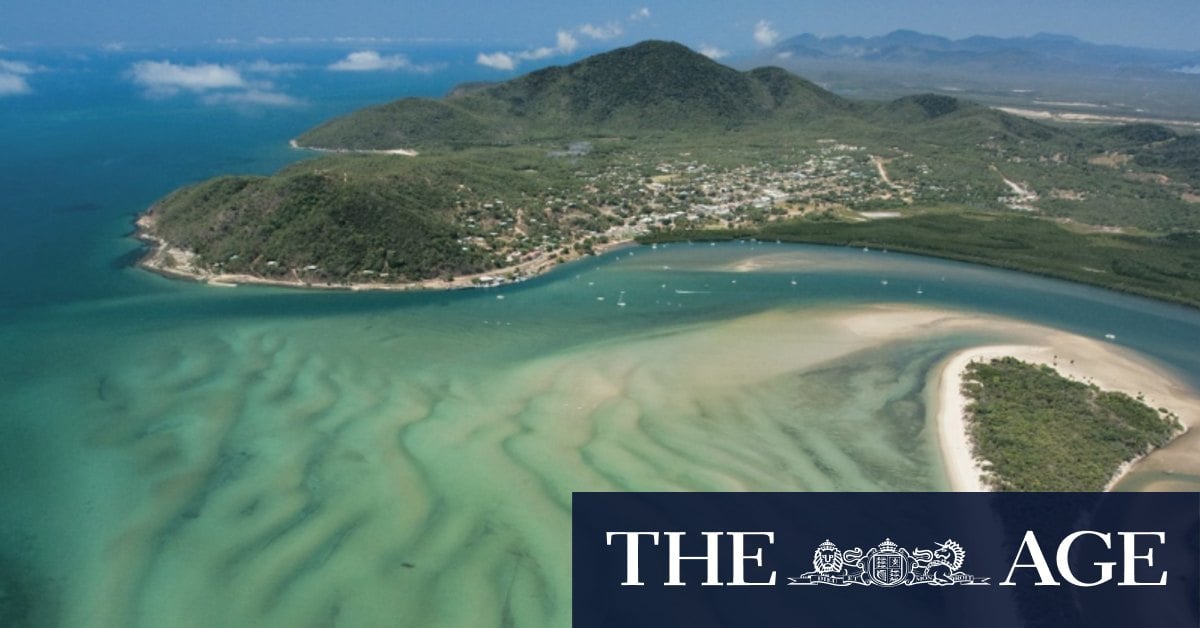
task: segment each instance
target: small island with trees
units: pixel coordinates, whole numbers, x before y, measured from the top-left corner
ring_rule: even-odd
[[[1166,409],[1151,408],[1144,401],[1121,392],[1103,391],[1095,385],[1063,377],[1053,367],[1027,363],[1012,357],[970,362],[963,376],[962,392],[968,399],[965,416],[967,435],[975,457],[984,471],[981,480],[988,489],[1002,491],[1105,491],[1128,465],[1179,435],[1183,430],[1178,417]]]

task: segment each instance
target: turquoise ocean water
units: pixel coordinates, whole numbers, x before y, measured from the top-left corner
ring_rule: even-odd
[[[440,95],[458,82],[486,78],[466,50],[426,47],[406,51],[415,61],[441,64],[435,73],[336,74],[323,69],[347,50],[7,51],[0,56],[38,66],[29,79],[35,93],[0,101],[0,495],[0,625],[192,626],[328,625],[569,626],[569,507],[571,490],[939,490],[947,487],[928,425],[924,390],[932,368],[949,352],[980,342],[1017,339],[986,325],[928,329],[913,325],[887,338],[866,338],[839,325],[839,316],[902,304],[961,318],[1004,317],[1098,338],[1108,334],[1200,388],[1200,315],[1197,311],[1031,276],[884,252],[757,243],[631,248],[564,266],[542,278],[500,289],[446,293],[314,293],[265,288],[222,289],[166,280],[129,267],[139,247],[129,236],[133,216],[177,186],[226,172],[267,173],[302,156],[286,140],[329,116],[402,95]],[[296,66],[268,79],[302,104],[286,107],[210,104],[194,93],[149,99],[129,78],[130,65],[143,59],[244,64],[260,60]]]

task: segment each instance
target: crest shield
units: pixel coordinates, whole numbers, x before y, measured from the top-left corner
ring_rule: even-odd
[[[868,572],[870,580],[875,584],[887,587],[902,584],[909,571],[909,561],[899,552],[877,552],[870,558]]]

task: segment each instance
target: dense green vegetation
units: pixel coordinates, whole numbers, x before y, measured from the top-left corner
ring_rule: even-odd
[[[504,210],[542,192],[549,185],[569,179],[568,163],[553,161],[535,172],[521,153],[513,151],[498,160],[488,153],[462,153],[418,160],[392,156],[342,155],[296,164],[271,177],[221,177],[184,188],[159,202],[153,209],[158,216],[157,231],[176,245],[195,251],[205,265],[217,265],[221,271],[314,282],[384,279],[409,281],[482,272],[504,265],[505,260],[465,240],[495,228],[511,211]],[[292,270],[307,269],[298,278]]]
[[[1200,163],[1200,138],[1147,123],[1115,127],[1055,127],[943,95],[923,94],[883,103],[849,101],[775,67],[738,72],[671,42],[646,42],[500,83],[463,86],[441,100],[407,98],[332,120],[299,137],[299,144],[349,151],[413,148],[421,155],[339,154],[301,162],[271,177],[225,177],[187,188],[154,205],[156,235],[197,254],[193,261],[203,270],[324,283],[403,281],[479,273],[577,256],[604,242],[642,236],[643,241],[748,237],[890,248],[1034,272],[1200,306]],[[899,213],[900,219],[865,221],[864,211]]]
[[[1033,365],[1009,357],[967,366],[963,389],[970,399],[968,429],[976,457],[984,461],[985,482],[996,490],[1029,491],[1098,491],[1104,488],[1122,464],[1167,443],[1181,428],[1177,418],[1164,410],[1156,410],[1123,393],[1102,391],[1095,386],[1066,379],[1050,367]]]
[[[1160,125],[1148,123],[1136,123],[1114,127],[1104,127],[1091,131],[1098,138],[1114,148],[1135,148],[1150,144],[1172,140],[1178,137],[1176,133],[1167,128]]]
[[[673,42],[647,42],[592,57],[566,67],[549,67],[498,85],[458,90],[442,101],[409,98],[336,118],[298,137],[299,145],[339,149],[374,149],[459,147],[509,144],[536,139],[554,139],[687,131],[723,130],[777,120],[795,121],[852,107],[848,101],[778,68],[761,68],[746,73],[733,70]]]
[[[1051,276],[1200,307],[1200,234],[1192,233],[1153,237],[1100,233],[1079,233],[1042,219],[968,212],[960,214],[930,213],[909,218],[853,223],[830,221],[795,221],[769,224],[758,229],[726,231],[660,231],[642,239],[645,243],[687,240],[714,240],[756,237],[769,240],[879,248],[978,263]]]
[[[1139,150],[1135,153],[1134,161],[1140,166],[1153,170],[1160,170],[1177,177],[1193,185],[1200,186],[1200,136],[1190,135],[1170,139]]]
[[[408,98],[378,106],[370,107],[354,113],[351,118],[337,118],[308,131],[296,140],[301,145],[342,149],[370,149],[423,148],[433,145],[458,146],[509,143],[517,138],[517,130],[502,126],[495,117],[466,109],[460,102],[443,102],[420,98]]]

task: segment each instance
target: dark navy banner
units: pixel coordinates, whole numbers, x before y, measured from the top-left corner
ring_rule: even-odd
[[[573,499],[573,611],[575,628],[784,626],[973,627],[1129,627],[1195,628],[1200,625],[1200,493],[575,493]]]

